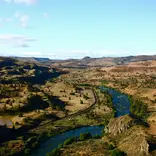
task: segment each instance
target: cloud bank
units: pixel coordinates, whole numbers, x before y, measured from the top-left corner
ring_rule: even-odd
[[[1,0],[8,3],[13,3],[22,4],[31,5],[37,3],[37,0]]]
[[[0,35],[0,44],[12,46],[25,48],[30,46],[29,43],[36,41],[36,39],[30,38],[22,35],[10,34],[3,34],[5,35]]]

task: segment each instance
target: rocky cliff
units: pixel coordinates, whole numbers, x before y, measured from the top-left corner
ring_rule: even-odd
[[[146,139],[146,135],[143,130],[138,130],[139,127],[133,127],[133,128],[128,130],[125,137],[121,138],[118,144],[118,148],[121,149],[121,150],[126,152],[128,156],[148,156],[149,154],[149,145],[147,140]]]
[[[123,116],[116,118],[112,118],[109,123],[108,126],[108,133],[115,136],[121,133],[126,131],[131,127],[136,124],[135,120],[131,118],[131,117],[127,115],[128,116]]]
[[[148,156],[149,154],[149,145],[147,140],[146,127],[137,124],[138,122],[134,119],[132,118],[128,115],[125,116],[122,116],[117,118],[111,119],[107,127],[107,132],[109,139],[109,140],[113,141],[117,148],[118,148],[126,153],[127,153],[128,156]]]

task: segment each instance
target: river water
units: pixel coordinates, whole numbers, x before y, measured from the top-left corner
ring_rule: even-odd
[[[122,115],[130,114],[130,102],[127,95],[121,93],[113,89],[101,86],[101,88],[100,86],[101,91],[108,91],[109,94],[112,95],[112,99],[113,99],[112,101],[114,106],[116,110],[116,112],[115,117],[124,116]]]
[[[93,135],[91,136],[95,136],[97,134],[102,134],[102,129],[103,131],[104,126],[85,126],[87,127],[83,127],[72,130],[70,130],[61,134],[57,135],[54,137],[52,137],[43,143],[41,144],[40,148],[34,151],[31,156],[45,156],[46,154],[47,153],[51,151],[57,147],[58,147],[58,145],[63,143],[66,140],[71,137],[77,137],[82,133],[90,132]]]
[[[102,134],[102,129],[103,131],[104,126],[88,126],[86,127],[79,128],[72,130],[70,130],[64,133],[57,135],[53,137],[52,137],[43,143],[42,143],[40,148],[33,151],[32,156],[45,156],[46,154],[47,153],[51,151],[57,147],[59,146],[57,145],[64,143],[64,141],[71,137],[78,136],[82,133],[90,132],[94,137],[97,134]],[[105,87],[100,87],[101,91],[108,91],[111,96],[112,94],[113,104],[116,109],[116,113],[115,117],[117,117],[125,115],[130,113],[130,104],[129,100],[127,96],[119,92],[109,88]]]

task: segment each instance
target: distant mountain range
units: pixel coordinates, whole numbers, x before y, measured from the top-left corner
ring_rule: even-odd
[[[17,59],[21,61],[35,61],[39,62],[50,61],[50,59],[48,58],[44,58],[30,57],[13,57],[11,58]]]
[[[45,63],[45,64],[54,66],[59,67],[79,67],[83,68],[88,67],[107,67],[119,65],[124,65],[131,62],[145,61],[152,60],[156,60],[156,55],[138,55],[140,56],[136,56],[118,57],[109,57],[95,58],[91,58],[87,56],[82,59],[77,59],[59,60],[53,60],[48,58],[44,58],[28,57],[13,57],[11,58],[17,59],[21,61],[26,61],[30,62],[30,61],[41,63]]]
[[[131,62],[145,61],[152,60],[156,60],[156,55],[141,55],[139,56],[135,56],[119,57],[110,57],[94,58],[86,57],[82,59],[72,59],[60,61],[56,61],[54,64],[53,62],[53,66],[66,67],[107,67],[119,65],[123,65],[127,64]]]

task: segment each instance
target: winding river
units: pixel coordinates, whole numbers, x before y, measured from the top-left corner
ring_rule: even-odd
[[[115,117],[124,116],[122,115],[130,114],[130,102],[127,95],[121,93],[113,89],[101,86],[101,88],[100,86],[101,91],[108,91],[109,94],[112,95],[113,101],[112,101],[114,106],[116,110],[116,112]]]
[[[97,134],[101,134],[104,127],[102,126],[88,126],[80,128],[79,128],[72,130],[70,130],[61,134],[57,135],[53,137],[52,137],[43,143],[41,145],[39,149],[34,150],[31,156],[45,156],[46,154],[47,153],[51,151],[57,147],[58,147],[59,144],[61,144],[70,137],[78,136],[82,133],[90,132],[94,137]],[[112,94],[113,101],[112,101],[114,106],[116,109],[116,117],[122,116],[130,113],[130,104],[129,100],[127,96],[121,93],[110,88],[104,87],[100,86],[101,91],[108,91],[111,96]]]
[[[105,126],[87,126],[85,127],[79,128],[72,130],[70,130],[61,134],[57,135],[54,137],[52,137],[45,142],[41,144],[40,148],[39,148],[33,152],[31,156],[45,156],[46,154],[47,153],[51,151],[57,147],[58,147],[58,145],[63,143],[63,142],[69,138],[74,136],[77,137],[82,133],[90,132],[93,136],[97,134],[101,134],[104,127]]]

